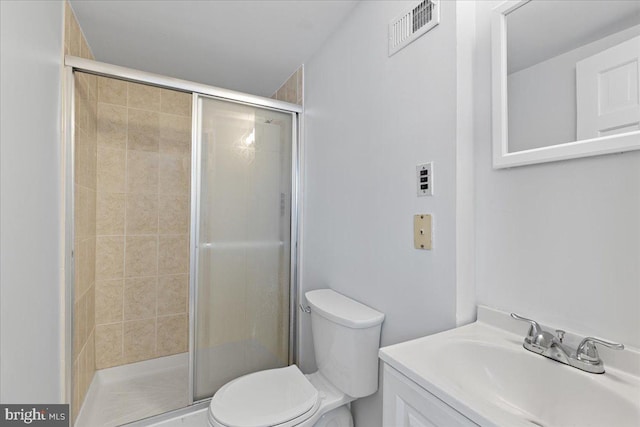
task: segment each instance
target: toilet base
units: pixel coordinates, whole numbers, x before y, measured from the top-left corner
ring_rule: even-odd
[[[353,427],[353,420],[348,406],[354,399],[338,390],[325,378],[318,372],[311,374],[305,376],[320,393],[321,402],[320,407],[313,416],[299,424],[297,427]]]
[[[354,427],[353,420],[351,413],[346,405],[344,405],[335,409],[324,414],[312,427]]]

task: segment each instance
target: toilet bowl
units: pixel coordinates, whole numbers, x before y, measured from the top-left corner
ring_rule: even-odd
[[[331,417],[332,427],[353,427],[350,412],[338,411],[336,416],[329,417],[332,411],[343,407],[354,399],[339,391],[318,373],[305,376],[294,364],[288,367],[263,371],[243,376],[228,383],[217,392],[209,407],[208,418],[211,427],[267,426],[289,427],[294,426],[321,426],[320,422],[323,417],[327,420]]]
[[[329,289],[309,291],[305,295],[311,309],[312,332],[318,371],[305,376],[296,365],[252,373],[233,380],[221,387],[212,398],[208,412],[208,422],[211,427],[265,427],[269,426],[286,427],[354,427],[351,415],[346,405],[358,398],[373,394],[378,388],[378,372],[377,353],[379,345],[381,325],[384,319],[384,314]]]

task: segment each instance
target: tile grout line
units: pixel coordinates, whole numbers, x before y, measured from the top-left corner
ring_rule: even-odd
[[[116,277],[112,277],[100,279],[101,282],[118,281],[128,279],[136,279],[149,278],[156,277],[156,275],[136,275],[138,276]],[[157,275],[159,277],[163,277],[168,276],[166,277],[177,276],[187,276],[190,274],[187,272],[182,272],[178,273],[169,273],[165,274]]]
[[[100,101],[100,103],[111,106],[137,110],[150,112],[154,112],[160,114],[168,115],[183,118],[191,118],[191,116],[190,115],[186,115],[175,113],[168,112],[160,110],[149,109],[137,107],[132,107],[128,105],[124,105],[110,102]]]
[[[186,233],[169,233],[165,234],[155,233],[150,233],[148,234],[132,234],[127,236],[130,237],[151,237],[156,235],[164,237],[173,237],[171,238],[180,237],[184,237],[189,235]],[[105,235],[100,235],[100,237],[121,237],[124,235],[120,234],[103,234]],[[135,195],[139,195],[139,193],[129,193]],[[108,193],[111,194],[117,194],[115,193]]]
[[[186,314],[186,313],[182,311],[180,312],[176,312],[165,314],[160,315],[157,317],[162,318],[173,317],[177,316],[181,316]],[[147,320],[151,320],[155,318],[152,316],[150,317],[144,317],[129,319],[124,321],[124,323],[136,322],[136,321]],[[101,323],[100,326],[108,326],[115,325],[121,323],[123,323],[122,321],[115,321],[113,322]]]
[[[159,239],[160,231],[160,222],[159,224],[160,213],[160,158],[158,158],[158,169],[156,193],[157,212],[156,221],[156,283],[155,306],[155,343],[154,354],[157,358],[158,350],[158,305],[159,283],[159,273],[160,251]],[[162,110],[162,96],[163,92],[161,90],[160,95],[160,102],[159,109]],[[160,152],[160,133],[159,131],[158,142],[158,149]],[[160,128],[160,123],[158,123],[158,127]]]
[[[125,307],[126,272],[127,224],[127,208],[128,204],[127,199],[128,182],[129,178],[128,173],[128,166],[129,126],[129,83],[126,83],[126,115],[125,132],[126,136],[125,143],[124,188],[124,211],[123,234],[123,265],[122,296],[122,302],[121,335],[121,364],[125,363],[125,353],[124,349],[125,333],[124,329]]]

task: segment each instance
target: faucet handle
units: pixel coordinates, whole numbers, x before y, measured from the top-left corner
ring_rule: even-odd
[[[531,325],[529,329],[528,334],[524,339],[525,343],[527,343],[542,349],[548,348],[552,344],[555,337],[550,333],[543,330],[541,326],[534,320],[525,318],[514,313],[511,313],[511,317],[517,320],[527,322]]]
[[[595,344],[599,344],[617,350],[624,350],[624,345],[622,344],[608,341],[593,337],[585,337],[578,346],[576,353],[577,359],[590,364],[597,364],[601,362]]]
[[[529,330],[528,335],[529,337],[533,338],[541,334],[543,331],[539,324],[534,320],[525,318],[516,314],[517,313],[511,313],[510,316],[515,319],[521,321],[528,322],[531,326]]]
[[[563,341],[564,337],[566,333],[566,331],[559,329],[558,329],[554,332],[556,332],[556,336],[560,342],[561,344]]]

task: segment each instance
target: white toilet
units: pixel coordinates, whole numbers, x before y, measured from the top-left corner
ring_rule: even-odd
[[[309,291],[305,295],[311,309],[311,320],[314,348],[318,371],[306,376],[295,365],[252,373],[231,381],[219,389],[212,399],[208,413],[209,425],[213,427],[265,427],[269,426],[286,427],[294,426],[307,427],[353,427],[353,420],[346,405],[358,398],[373,394],[378,388],[378,354],[381,326],[384,319],[384,314],[329,289]]]

